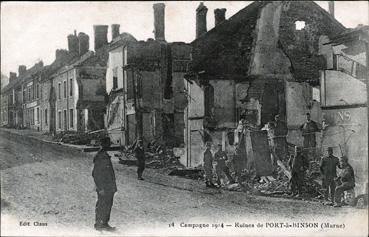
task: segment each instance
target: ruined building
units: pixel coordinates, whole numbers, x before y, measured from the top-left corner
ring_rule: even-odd
[[[289,131],[288,141],[296,145],[302,145],[302,138],[298,128],[305,120],[305,112],[311,112],[313,120],[319,121],[319,81],[320,75],[319,70],[325,69],[326,63],[325,58],[319,52],[322,37],[332,38],[346,29],[327,12],[312,1],[291,1],[261,2],[252,3],[228,19],[224,17],[225,11],[216,10],[216,26],[206,33],[206,7],[201,4],[197,10],[196,25],[197,38],[191,43],[192,49],[192,59],[189,70],[186,76],[186,89],[188,93],[188,104],[185,117],[186,125],[185,137],[186,145],[186,156],[183,162],[189,166],[196,166],[202,162],[201,156],[203,143],[209,139],[215,144],[220,143],[227,151],[234,142],[234,131],[241,118],[245,120],[250,128],[259,129],[273,119],[274,115],[280,114],[282,120],[286,120]]]
[[[149,39],[145,41],[138,41],[128,33],[123,33],[113,39],[110,44],[108,66],[106,77],[106,89],[109,96],[109,102],[106,113],[106,127],[114,143],[126,145],[133,143],[138,137],[142,137],[145,144],[153,140],[170,145],[181,145],[183,141],[184,121],[184,112],[186,98],[183,92],[184,88],[183,77],[187,69],[187,64],[190,58],[190,46],[181,42],[168,43],[165,39],[165,5],[161,3],[153,4],[154,12],[154,31],[155,39]]]
[[[84,33],[69,35],[68,40],[69,52],[76,56],[66,64],[50,76],[48,87],[50,88],[49,94],[45,95],[48,100],[49,104],[44,108],[45,128],[57,133],[68,131],[73,131],[84,132],[98,130],[104,128],[105,94],[105,76],[107,57],[107,26],[101,25],[94,25],[95,52],[89,50],[89,36]]]
[[[355,172],[356,183],[355,190],[356,195],[368,193],[368,131],[368,74],[369,26],[358,26],[357,28],[348,30],[332,38],[322,37],[321,42],[320,52],[326,59],[326,69],[321,71],[320,82],[320,91],[322,111],[322,119],[325,128],[323,132],[322,141],[322,147],[332,147],[336,156],[341,156],[346,155]]]

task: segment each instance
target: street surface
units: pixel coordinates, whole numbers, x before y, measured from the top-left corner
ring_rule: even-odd
[[[116,157],[112,158],[117,180],[118,192],[115,197],[110,224],[118,228],[117,235],[227,235],[261,235],[266,233],[283,236],[293,233],[306,236],[329,234],[338,234],[343,236],[366,235],[368,228],[367,210],[356,209],[351,207],[335,208],[321,205],[321,203],[268,197],[254,196],[245,193],[213,190],[206,190],[202,182],[164,175],[152,169],[147,169],[144,174],[145,181],[137,181],[135,167],[130,167],[119,164]],[[96,197],[93,180],[91,176],[93,154],[83,153],[77,150],[59,145],[45,143],[23,136],[15,135],[0,130],[1,184],[1,235],[79,235],[92,236],[113,235],[106,232],[98,232],[93,229]],[[311,227],[280,228],[278,223],[287,221],[291,223],[318,223],[320,228]],[[334,228],[321,228],[321,223],[335,224]],[[189,224],[206,224],[195,228],[188,227]],[[242,228],[234,222],[245,223]],[[261,229],[257,227],[257,223],[264,225]],[[219,224],[216,229],[212,224]]]

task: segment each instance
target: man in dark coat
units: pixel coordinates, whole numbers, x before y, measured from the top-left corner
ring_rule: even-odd
[[[280,120],[280,116],[276,114],[275,118],[274,123],[271,123],[271,128],[273,131],[273,145],[274,145],[273,149],[278,158],[282,160],[285,160],[287,152],[287,142],[286,138],[288,133],[288,129],[286,123]]]
[[[213,167],[213,156],[211,152],[211,142],[206,142],[206,149],[203,156],[203,165],[205,173],[205,179],[206,187],[215,187],[215,186],[212,181],[213,177],[213,171],[212,173]]]
[[[222,151],[222,146],[220,143],[218,146],[218,151],[215,153],[214,158],[216,162],[217,184],[218,183],[219,187],[221,185],[221,181],[220,179],[224,172],[230,183],[234,183],[234,180],[231,175],[229,169],[226,164],[226,162],[228,159],[226,152]]]
[[[137,170],[138,180],[144,180],[144,178],[142,176],[143,172],[145,168],[145,155],[144,151],[143,144],[142,140],[138,140],[137,143],[137,144],[134,150],[137,161]]]
[[[291,170],[291,176],[290,183],[291,187],[292,195],[297,197],[301,195],[302,194],[302,190],[304,179],[305,172],[308,168],[308,162],[305,156],[303,155],[301,147],[300,147],[295,146],[295,156],[291,157],[288,163]]]
[[[336,168],[339,167],[339,159],[333,155],[333,149],[332,147],[328,147],[328,156],[326,156],[321,159],[320,166],[320,171],[322,175],[322,185],[325,191],[325,200],[328,201],[329,193],[330,193],[331,200],[333,204],[334,201],[335,189],[336,188],[334,179],[338,176],[337,175]]]
[[[92,173],[96,187],[96,190],[98,199],[96,205],[95,213],[96,213],[94,226],[96,230],[102,230],[113,231],[116,229],[108,224],[110,219],[111,207],[112,209],[114,193],[117,191],[115,175],[114,171],[110,157],[107,152],[107,148],[110,147],[110,138],[105,138],[101,140],[101,149],[97,153],[94,158],[94,167]]]
[[[334,201],[335,201],[334,207],[340,207],[342,206],[341,199],[342,201],[344,191],[346,191],[354,188],[355,186],[355,176],[354,171],[352,167],[348,162],[348,158],[346,156],[342,156],[340,160],[340,168],[343,169],[338,178],[336,178],[336,182],[335,197]]]
[[[243,164],[242,153],[241,149],[240,144],[236,143],[232,162],[234,167],[235,175],[236,182],[240,182],[240,179],[242,174]]]
[[[303,140],[304,154],[305,154],[310,158],[314,158],[315,154],[316,144],[316,137],[315,133],[321,131],[318,127],[317,123],[310,118],[310,113],[306,114],[307,121],[299,127],[302,132]]]

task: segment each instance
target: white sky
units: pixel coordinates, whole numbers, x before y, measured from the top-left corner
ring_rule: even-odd
[[[149,38],[154,38],[153,31],[153,2],[131,2],[1,2],[1,72],[8,76],[10,71],[18,72],[18,65],[24,64],[28,68],[41,59],[45,65],[50,64],[55,59],[55,50],[61,48],[67,49],[67,35],[73,33],[74,28],[79,32],[86,32],[90,37],[90,50],[94,50],[93,25],[98,24],[109,25],[108,42],[111,38],[110,31],[110,24],[120,24],[120,32],[126,32],[130,33],[139,40],[145,40]],[[166,16],[165,27],[165,37],[168,42],[178,41],[191,42],[195,37],[195,11],[200,1],[184,2],[167,2],[163,1],[166,5],[165,12]],[[345,27],[355,27],[359,24],[368,24],[368,1],[354,1],[350,2],[335,2],[335,16]],[[214,27],[214,8],[227,8],[226,17],[227,19],[249,4],[249,1],[224,1],[208,2],[203,2],[209,8],[207,16],[208,30]],[[325,9],[328,9],[328,2],[319,0],[318,4]]]

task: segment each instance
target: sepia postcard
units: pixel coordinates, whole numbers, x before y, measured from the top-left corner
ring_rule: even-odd
[[[369,5],[367,1],[76,1],[34,2],[30,1],[1,1],[0,175],[1,179],[1,236],[364,236],[368,236],[369,26]]]

